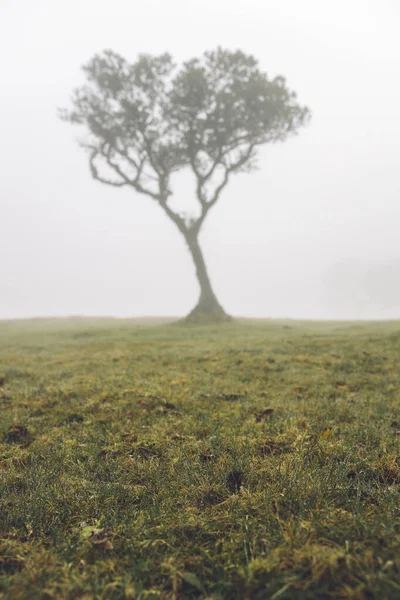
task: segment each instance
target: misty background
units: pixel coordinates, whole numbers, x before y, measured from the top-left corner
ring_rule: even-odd
[[[253,54],[270,77],[283,74],[301,102],[312,108],[312,123],[295,138],[262,148],[257,173],[235,176],[207,218],[200,238],[216,295],[227,312],[238,316],[286,318],[400,318],[400,77],[400,5],[398,0],[339,0],[330,3],[313,0],[173,0],[167,2],[124,0],[0,0],[0,50],[1,60],[0,99],[0,318],[79,315],[143,316],[148,315],[185,315],[196,303],[199,292],[194,267],[181,235],[156,204],[133,191],[106,187],[91,179],[86,156],[75,141],[84,133],[57,119],[57,107],[68,107],[72,89],[85,81],[80,66],[101,50],[110,48],[133,62],[139,53],[160,54],[168,50],[177,61],[187,60],[219,45]],[[178,203],[193,202],[192,180],[184,174],[173,179]]]

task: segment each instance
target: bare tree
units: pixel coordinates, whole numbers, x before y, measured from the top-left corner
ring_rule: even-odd
[[[200,287],[200,298],[187,318],[225,320],[230,318],[219,303],[213,290],[199,243],[199,232],[210,210],[217,202],[233,174],[254,169],[258,147],[269,142],[283,141],[308,121],[309,111],[297,103],[296,95],[288,89],[284,77],[269,78],[260,70],[256,59],[239,51],[230,51],[219,48],[176,68],[169,53],[159,56],[140,55],[136,62],[131,63],[109,50],[94,56],[84,68],[88,83],[74,91],[72,110],[60,110],[61,118],[72,123],[85,126],[89,135],[81,145],[88,151],[92,176],[101,183],[116,187],[128,186],[154,200],[175,224],[184,237],[194,262]],[[189,167],[195,176],[198,214],[181,213],[171,208],[171,177],[173,173]]]

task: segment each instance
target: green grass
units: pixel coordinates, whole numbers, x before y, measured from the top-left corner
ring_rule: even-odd
[[[224,599],[400,599],[400,323],[310,323],[241,320],[214,327],[184,327],[161,320],[74,319],[0,322],[0,599],[174,599],[195,598]]]

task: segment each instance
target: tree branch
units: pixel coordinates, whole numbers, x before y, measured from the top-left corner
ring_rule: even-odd
[[[241,144],[245,142],[249,139],[249,135],[243,135],[234,139],[226,146],[222,146],[219,148],[217,156],[208,172],[203,175],[200,173],[196,166],[195,159],[196,157],[191,154],[190,163],[197,180],[197,196],[202,207],[207,206],[207,200],[204,195],[203,188],[204,184],[211,178],[218,166],[222,164],[222,160],[233,150],[237,148]],[[250,158],[252,151],[256,144],[254,141],[250,146],[250,151],[248,155],[246,152],[243,158],[243,162],[239,161],[241,164],[237,167],[233,164],[232,171],[236,170]],[[227,182],[224,183],[224,188]],[[217,193],[219,194],[221,190]]]
[[[139,163],[129,155],[128,151],[126,147],[122,147],[122,150],[121,148],[118,144],[118,140],[117,139],[116,144],[117,145],[116,149],[134,168],[139,169]],[[136,147],[135,149],[138,153],[139,160],[140,162],[140,157],[139,150],[136,150]]]
[[[139,163],[136,168],[137,170],[134,179],[129,178],[123,171],[117,163],[113,162],[110,156],[111,145],[108,146],[108,152],[106,149],[106,144],[103,144],[101,151],[102,156],[106,159],[107,164],[123,179],[126,184],[131,186],[137,191],[145,195],[149,196],[153,199],[159,201],[160,195],[144,187],[140,181],[145,163],[146,158],[144,157],[141,158]],[[115,150],[118,152],[120,150]]]
[[[239,169],[250,159],[255,146],[256,146],[256,143],[251,143],[246,152],[242,152],[240,158],[234,163],[233,163],[228,167],[230,172],[236,171]]]
[[[199,218],[196,222],[193,228],[198,233],[210,209],[215,205],[219,198],[221,193],[226,186],[229,180],[231,173],[235,172],[249,160],[253,151],[255,144],[251,144],[246,152],[242,153],[241,157],[234,163],[228,166],[224,163],[225,171],[224,176],[219,186],[215,189],[214,194],[211,200],[203,205],[203,209],[201,214]]]
[[[96,167],[94,163],[94,160],[98,154],[98,149],[93,149],[89,160],[90,168],[92,176],[94,179],[102,183],[116,187],[121,187],[128,184],[126,181],[122,181],[118,182],[106,179],[100,176]]]
[[[160,205],[169,218],[174,222],[182,234],[186,237],[190,229],[186,225],[184,220],[180,215],[176,213],[168,206],[166,198],[160,197],[158,201]]]
[[[208,181],[213,174],[216,168],[220,163],[220,161],[223,155],[222,148],[219,149],[217,157],[209,170],[206,174],[202,175],[198,170],[195,163],[195,156],[191,155],[190,160],[193,172],[194,172],[197,179],[197,184],[196,191],[198,199],[200,203],[203,208],[207,205],[207,200],[204,195],[203,188],[204,184]]]
[[[147,138],[143,131],[140,131],[143,137],[148,158],[151,166],[157,175],[160,177],[162,174],[158,168],[154,160],[152,147],[150,142]]]

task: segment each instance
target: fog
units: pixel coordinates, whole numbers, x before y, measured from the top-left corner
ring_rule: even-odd
[[[254,54],[271,77],[281,73],[312,112],[312,122],[294,139],[262,148],[258,172],[235,176],[206,220],[201,239],[214,289],[225,310],[233,315],[276,318],[355,319],[400,318],[400,110],[400,6],[397,0],[302,0],[171,0],[167,2],[124,0],[0,0],[0,49],[2,60],[0,87],[0,206],[0,318],[79,315],[185,315],[197,302],[198,286],[190,256],[178,231],[153,201],[132,191],[103,186],[91,178],[86,156],[75,141],[83,132],[57,119],[57,108],[68,106],[72,89],[85,81],[80,67],[95,53],[109,47],[132,61],[141,53],[171,53],[177,61],[186,60],[218,45]],[[174,186],[179,202],[192,201],[194,190],[188,177],[174,177]]]

